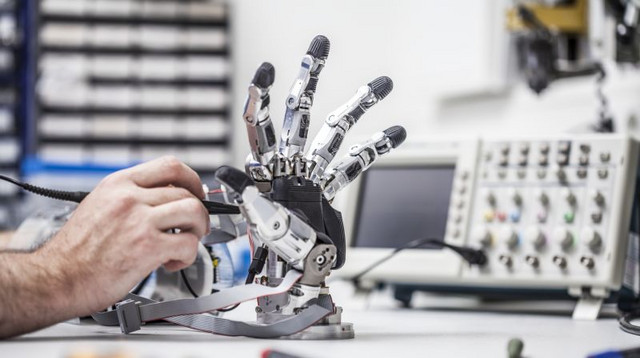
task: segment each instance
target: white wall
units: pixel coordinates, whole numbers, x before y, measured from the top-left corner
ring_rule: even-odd
[[[505,58],[501,55],[506,37],[502,31],[503,13],[501,0],[467,0],[447,1],[405,0],[401,1],[379,0],[268,0],[237,0],[232,4],[235,75],[235,100],[234,105],[236,164],[240,166],[249,150],[241,117],[247,86],[255,70],[262,61],[270,61],[276,68],[276,83],[272,91],[272,115],[277,129],[281,126],[286,93],[298,69],[300,59],[314,35],[324,34],[332,41],[331,53],[321,76],[312,116],[311,137],[318,131],[326,114],[349,98],[357,87],[380,75],[388,75],[394,80],[395,88],[392,94],[363,117],[347,139],[347,144],[394,124],[401,124],[407,128],[410,140],[414,141],[436,136],[471,136],[481,134],[551,133],[566,130],[596,119],[596,105],[594,79],[568,80],[556,83],[539,98],[520,83],[505,91],[499,91],[500,84],[514,79],[506,78]],[[631,112],[640,112],[640,72],[612,70],[605,89],[617,118],[626,120]]]

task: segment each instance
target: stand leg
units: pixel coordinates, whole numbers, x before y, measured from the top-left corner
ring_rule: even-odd
[[[600,298],[587,296],[579,299],[577,303],[573,312],[572,318],[575,320],[595,320],[598,318],[603,302],[603,298]]]

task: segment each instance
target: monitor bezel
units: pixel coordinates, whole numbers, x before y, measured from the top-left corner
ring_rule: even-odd
[[[372,171],[379,170],[396,170],[400,169],[411,170],[434,169],[452,169],[451,180],[452,190],[455,179],[455,163],[448,163],[446,164],[412,165],[396,165],[392,164],[386,165],[382,165],[373,167],[361,174],[358,190],[357,200],[353,223],[359,222],[361,218],[364,198],[363,195],[367,184],[368,178],[371,175]],[[351,232],[352,234],[352,238],[349,243],[351,248],[366,248],[361,246],[357,246],[358,231],[360,226],[355,224]],[[430,250],[439,250],[442,248],[430,247],[417,248],[419,249]],[[451,189],[449,195],[449,204],[446,210],[449,211],[451,206]],[[442,240],[444,241],[446,234],[446,222],[445,225],[445,229],[442,235]]]

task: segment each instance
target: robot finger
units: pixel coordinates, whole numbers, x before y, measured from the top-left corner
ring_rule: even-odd
[[[250,160],[265,168],[267,164],[271,161],[276,151],[276,137],[269,111],[269,106],[270,100],[269,91],[274,82],[275,76],[275,69],[270,63],[264,62],[258,69],[255,74],[251,84],[248,89],[248,97],[245,106],[243,116],[246,125],[251,151]]]
[[[320,72],[324,69],[325,62],[328,57],[330,50],[330,41],[324,36],[318,34],[312,41],[306,53],[301,62],[300,70],[289,91],[289,94],[286,100],[286,109],[279,147],[279,153],[286,158],[292,158],[297,155],[302,156],[307,139],[310,121],[310,110],[312,106]]]
[[[326,168],[333,159],[338,151],[347,132],[362,116],[365,112],[388,95],[393,90],[393,82],[389,77],[383,76],[375,79],[365,86],[360,87],[355,95],[343,105],[328,115],[323,126],[320,131],[316,136],[311,146],[307,159],[309,166],[309,179],[316,183],[318,183],[322,177]]]
[[[343,159],[322,178],[321,185],[325,198],[329,201],[333,200],[337,193],[358,177],[362,172],[366,170],[381,156],[389,152],[403,143],[406,138],[406,130],[401,126],[393,126],[381,132],[374,134],[368,141],[351,147],[348,155]]]

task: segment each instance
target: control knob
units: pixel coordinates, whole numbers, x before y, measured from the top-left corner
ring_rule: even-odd
[[[500,233],[500,239],[508,248],[513,250],[518,244],[518,236],[514,230],[510,228],[503,228]]]
[[[481,245],[483,247],[487,248],[492,246],[492,236],[490,231],[485,227],[479,227],[481,228],[477,228],[474,232],[474,237]]]
[[[565,182],[567,179],[567,175],[565,170],[561,167],[556,167],[558,168],[555,168],[554,172],[557,178],[560,182]]]
[[[605,199],[603,194],[599,191],[598,190],[594,190],[592,193],[592,197],[594,201],[599,207],[603,207],[605,203]]]
[[[602,247],[603,241],[602,243],[602,238],[598,232],[591,228],[588,227],[582,230],[581,236],[581,240],[584,244],[587,247],[594,253],[599,252]]]
[[[515,189],[511,191],[511,196],[513,203],[517,206],[521,206],[522,204],[522,197],[520,193],[516,190]]]
[[[492,191],[488,191],[486,194],[486,200],[490,207],[495,207],[496,203],[496,199],[495,195]]]
[[[541,205],[546,206],[544,207],[548,206],[549,202],[549,196],[544,191],[540,191],[539,193],[538,191],[537,197]]]
[[[559,244],[563,251],[568,251],[573,245],[574,238],[570,231],[564,228],[556,228],[553,233],[553,240]]]
[[[536,227],[531,227],[526,230],[525,235],[525,240],[533,246],[536,250],[540,250],[545,244],[546,240],[544,233],[540,229]]]
[[[569,189],[565,189],[562,194],[565,199],[570,206],[574,206],[577,204],[577,200],[575,194]]]

